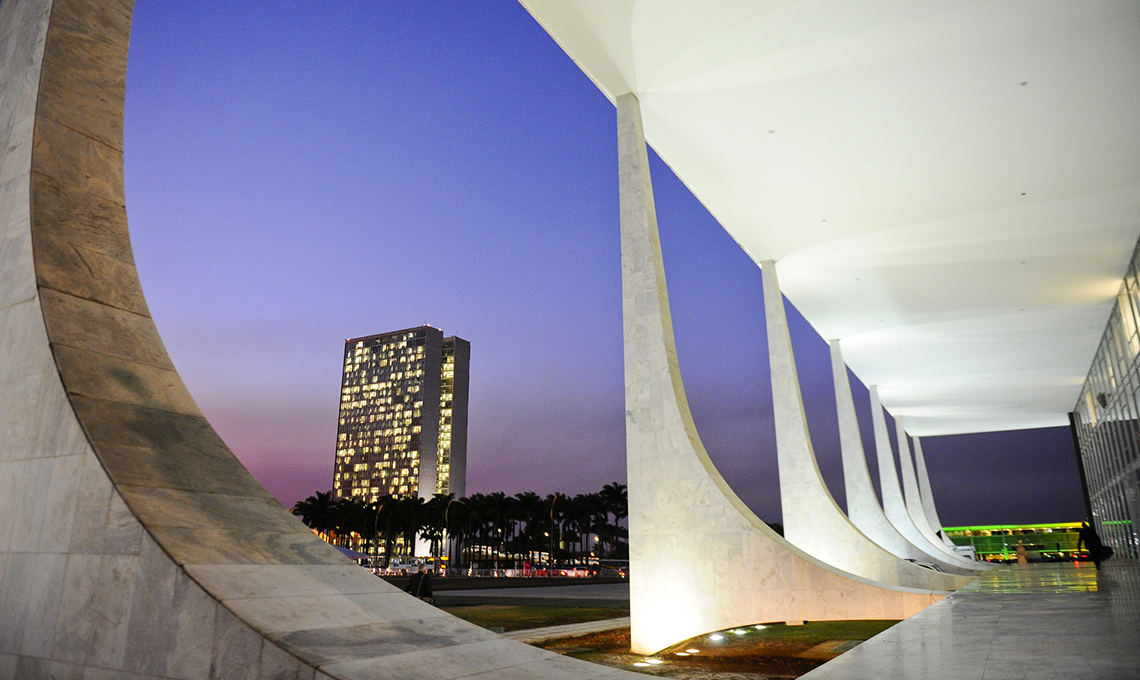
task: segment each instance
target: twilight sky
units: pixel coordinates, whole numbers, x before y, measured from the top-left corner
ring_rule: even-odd
[[[615,109],[519,5],[509,0],[277,4],[262,0],[178,3],[136,2],[126,101],[126,189],[135,252],[150,307],[174,361],[205,413],[240,459],[285,505],[331,484],[343,339],[428,323],[472,342],[468,492],[585,492],[625,478]],[[737,493],[764,519],[777,521],[780,511],[759,269],[655,156],[652,171],[680,361],[695,419],[709,453]],[[1084,515],[1068,428],[923,439],[940,516],[947,525],[1075,521]],[[788,308],[816,455],[834,496],[844,503],[828,346],[793,309]],[[853,384],[868,453],[873,453],[866,389]]]

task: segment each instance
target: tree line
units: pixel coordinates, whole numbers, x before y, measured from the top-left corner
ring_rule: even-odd
[[[552,561],[561,564],[584,564],[600,559],[628,559],[627,530],[622,524],[628,514],[625,484],[606,484],[599,492],[569,496],[560,492],[543,497],[529,491],[510,496],[500,492],[458,498],[440,493],[427,500],[413,495],[380,497],[373,503],[354,498],[334,499],[333,492],[318,492],[295,504],[292,512],[327,542],[381,558],[383,567],[388,567],[393,557],[412,554],[417,538],[430,543],[432,556],[447,556],[451,567],[465,567],[475,563],[502,568],[520,568],[525,563],[536,565]]]

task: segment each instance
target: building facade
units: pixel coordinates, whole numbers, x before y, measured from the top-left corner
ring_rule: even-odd
[[[1138,274],[1139,247],[1134,253],[1087,378],[1070,418],[1072,425],[1088,512],[1102,540],[1113,547],[1117,556],[1135,558],[1140,554],[1140,420],[1140,278]]]
[[[345,346],[334,474],[334,497],[374,501],[384,495],[415,495],[427,499],[438,493],[465,496],[465,486],[470,343],[458,337],[444,337],[442,331],[428,325],[409,329],[346,340]]]
[[[1087,559],[1087,548],[1083,549],[1079,544],[1080,522],[1021,525],[1000,525],[944,527],[943,531],[957,546],[972,546],[980,560],[1009,562],[1016,559],[1016,552],[1019,542],[1025,547],[1031,560],[1038,561],[1063,561]]]

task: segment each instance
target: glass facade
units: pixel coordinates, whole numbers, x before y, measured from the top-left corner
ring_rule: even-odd
[[[462,381],[462,399],[457,399],[456,356],[465,362],[469,357],[469,343],[459,338],[443,338],[442,332],[429,326],[347,340],[345,345],[334,475],[334,498],[356,497],[371,502],[384,495],[417,495],[429,499],[433,493],[451,493],[464,486],[457,474],[465,472],[465,465],[453,465],[457,452],[465,458],[466,432],[467,381]],[[455,431],[456,407],[463,408],[462,431]],[[464,364],[461,374],[468,375]]]
[[[1071,417],[1081,470],[1093,522],[1103,541],[1114,548],[1117,557],[1136,558],[1140,552],[1140,534],[1136,531],[1140,518],[1140,360],[1140,285],[1137,274],[1139,249],[1134,253],[1088,376]]]

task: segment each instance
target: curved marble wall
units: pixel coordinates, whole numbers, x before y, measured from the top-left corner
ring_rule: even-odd
[[[633,652],[650,653],[705,632],[760,622],[783,621],[906,618],[949,593],[883,584],[839,570],[809,555],[775,533],[741,502],[717,471],[703,447],[689,411],[676,354],[645,143],[638,101],[631,93],[617,97],[622,256],[632,639]]]
[[[591,678],[627,674],[503,639],[408,596],[348,562],[277,503],[238,462],[203,417],[173,368],[148,312],[131,256],[122,183],[122,111],[132,6],[130,0],[4,0],[0,5],[0,337],[0,517],[0,678],[304,678]]]

